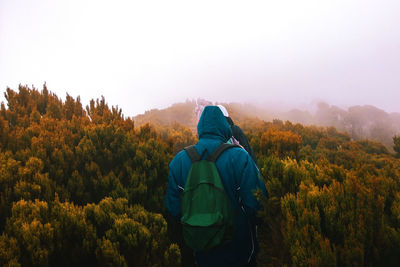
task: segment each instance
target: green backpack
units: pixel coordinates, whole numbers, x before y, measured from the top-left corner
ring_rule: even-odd
[[[182,199],[182,215],[181,220],[184,239],[187,245],[196,251],[202,251],[210,249],[233,239],[235,232],[235,216],[230,199],[225,190],[223,185],[215,163],[221,153],[230,148],[239,146],[223,143],[206,159],[202,159],[193,146],[186,147],[185,149],[191,159],[192,163],[185,186]]]

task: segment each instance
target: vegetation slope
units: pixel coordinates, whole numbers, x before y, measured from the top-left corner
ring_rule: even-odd
[[[64,101],[48,91],[45,85],[42,90],[20,86],[17,92],[7,88],[6,95],[7,104],[2,104],[0,111],[0,266],[189,266],[192,262],[191,253],[182,242],[179,226],[169,219],[164,207],[163,200],[167,183],[168,165],[174,154],[185,146],[197,142],[193,129],[194,117],[188,113],[179,113],[185,124],[171,118],[169,124],[147,124],[139,119],[124,118],[121,110],[107,105],[104,98],[92,102],[84,109],[79,98],[75,99],[68,95]],[[267,121],[242,117],[234,107],[228,105],[228,111],[245,132],[258,158],[258,165],[269,193],[269,199],[260,198],[264,202],[263,221],[259,228],[260,251],[258,261],[260,266],[398,266],[400,262],[400,164],[398,157],[400,152],[400,137],[393,136],[393,153],[382,143],[365,139],[357,140],[333,127],[307,126],[279,120]],[[174,107],[178,110],[192,109],[193,101]],[[165,123],[165,117],[154,116],[159,121]]]

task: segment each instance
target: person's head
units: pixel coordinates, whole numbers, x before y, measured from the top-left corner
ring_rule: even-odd
[[[198,134],[199,138],[207,137],[212,136],[217,136],[222,140],[220,141],[226,142],[232,136],[232,132],[231,128],[219,107],[215,106],[206,106],[203,111],[197,126]]]
[[[229,117],[229,116],[228,112],[224,106],[219,104],[220,105],[217,105],[225,117]]]
[[[232,126],[234,124],[232,120],[229,116],[229,114],[226,108],[222,105],[217,105],[223,114],[226,119],[228,123],[228,124]]]

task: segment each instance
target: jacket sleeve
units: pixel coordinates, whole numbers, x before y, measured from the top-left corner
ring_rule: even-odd
[[[172,216],[174,218],[178,221],[180,221],[181,213],[181,194],[183,190],[178,184],[175,176],[173,167],[173,163],[172,161],[169,167],[169,173],[167,190],[165,198],[165,201],[166,207],[168,211]]]
[[[256,222],[256,215],[257,211],[262,209],[262,206],[255,195],[256,190],[261,190],[262,194],[267,197],[267,191],[264,183],[260,179],[260,174],[258,169],[254,162],[247,153],[243,166],[239,180],[239,194],[241,201],[242,206],[244,209],[246,216],[248,216],[251,221]]]

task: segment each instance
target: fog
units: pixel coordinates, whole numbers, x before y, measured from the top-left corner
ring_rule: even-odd
[[[400,112],[398,101],[400,97],[400,18],[400,0],[309,1],[206,1],[111,1],[1,0],[0,5],[0,101],[5,101],[3,94],[8,86],[16,91],[19,84],[33,85],[40,90],[45,81],[48,89],[64,99],[67,93],[74,97],[80,96],[83,103],[87,104],[90,99],[104,97],[110,105],[119,106],[125,115],[132,116],[153,108],[161,108],[190,99],[204,98],[212,101],[252,103],[275,106],[280,108],[309,107],[320,100],[344,108],[356,105],[373,105],[388,112]]]

